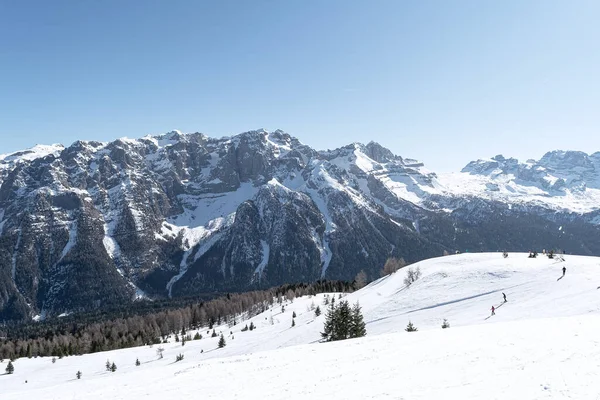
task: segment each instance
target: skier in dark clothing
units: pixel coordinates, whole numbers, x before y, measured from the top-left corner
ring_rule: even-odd
[[[504,300],[504,302],[507,302],[506,294],[504,293],[502,293]]]
[[[491,311],[491,315],[495,315],[495,308],[496,307],[492,306]]]
[[[563,274],[563,278],[565,275],[566,271],[566,267],[563,266],[562,270]]]

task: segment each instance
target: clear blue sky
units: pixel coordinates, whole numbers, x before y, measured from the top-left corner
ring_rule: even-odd
[[[600,1],[503,0],[499,1],[429,1],[273,0],[269,1],[87,0],[0,0],[0,154],[42,143],[71,143],[78,139],[109,141],[122,136],[137,137],[176,129],[219,137],[262,127],[272,131],[279,127],[318,149],[334,148],[355,141],[376,140],[400,155],[421,159],[434,171],[458,170],[470,160],[500,154],[524,159],[537,158],[550,149],[600,150]]]

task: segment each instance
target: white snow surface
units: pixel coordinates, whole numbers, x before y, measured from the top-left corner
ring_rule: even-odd
[[[230,327],[216,327],[217,332],[223,332],[227,341],[226,348],[217,349],[217,338],[206,337],[207,328],[200,329],[204,339],[187,342],[185,347],[173,342],[165,345],[164,359],[157,360],[156,349],[148,346],[60,359],[54,364],[47,358],[15,360],[15,374],[0,376],[1,400],[42,399],[162,399],[174,396],[200,396],[204,399],[242,398],[251,399],[584,399],[596,400],[600,394],[600,289],[600,258],[566,255],[564,263],[541,255],[536,259],[528,259],[526,254],[510,253],[506,260],[498,253],[453,255],[424,261],[409,267],[421,269],[422,277],[408,288],[403,283],[407,268],[372,283],[363,290],[344,296],[350,302],[360,301],[367,324],[368,337],[332,343],[318,343],[325,316],[315,317],[310,304],[319,305],[324,312],[323,295],[299,298],[287,303],[285,313],[278,304],[264,313]],[[115,373],[106,372],[103,366],[108,358],[119,368]],[[408,333],[403,330],[410,319],[419,328],[417,332]],[[258,327],[255,331],[239,332],[251,320]],[[451,323],[451,329],[440,329],[444,317]],[[293,311],[297,314],[296,327],[290,327]],[[181,352],[185,357],[183,361],[174,363],[175,356]],[[490,316],[491,305],[497,306],[496,316]],[[566,276],[559,280],[563,265],[567,268]],[[74,377],[79,369],[83,374],[80,381]],[[502,292],[506,293],[509,302],[503,303]],[[136,357],[143,363],[138,367],[134,365]]]

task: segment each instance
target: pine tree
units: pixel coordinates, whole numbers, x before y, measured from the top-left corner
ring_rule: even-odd
[[[213,331],[211,337],[217,337],[218,336],[215,330],[213,328]]]
[[[317,317],[321,315],[321,311],[320,306],[317,306],[315,310],[315,316]]]
[[[110,371],[113,372],[115,372],[117,369],[117,367],[115,363],[113,362],[110,367]]]
[[[77,379],[80,379],[82,375],[81,371],[77,371],[76,375]]]
[[[446,320],[448,319],[444,319],[443,321],[442,328],[445,329],[450,327],[450,325],[448,321]]]
[[[218,347],[221,348],[222,348],[226,346],[226,342],[224,337],[222,334],[221,336],[218,343]]]
[[[296,315],[295,310],[292,315],[292,318],[296,318]]]
[[[324,330],[321,334],[323,338],[327,341],[331,341],[335,340],[336,335],[335,330],[336,309],[334,303],[329,303],[330,305],[325,316]]]
[[[193,340],[198,340],[202,339],[202,336],[198,333],[200,332],[196,332],[196,334],[194,336]]]
[[[251,331],[257,328],[255,326],[252,321],[249,328],[250,332]]]
[[[139,359],[136,359],[135,365],[138,366],[140,366],[141,363],[140,363]]]
[[[352,314],[351,309],[348,302],[343,300],[338,303],[337,317],[335,322],[337,325],[336,334],[336,338],[333,340],[344,340],[350,337],[350,329],[352,318]]]
[[[56,363],[56,357],[52,357],[52,362],[53,364]]]
[[[12,361],[9,361],[9,362],[5,370],[7,374],[13,374],[14,371],[14,367]]]
[[[411,321],[409,321],[409,322],[405,330],[405,331],[410,332],[416,332],[418,329],[413,325]]]
[[[352,309],[351,313],[350,336],[352,338],[354,338],[366,336],[366,328],[360,306],[357,300]]]
[[[110,371],[111,369],[111,364],[109,360],[107,359],[105,366],[107,371]]]
[[[292,322],[291,326],[294,327],[295,325],[295,321],[292,317]]]

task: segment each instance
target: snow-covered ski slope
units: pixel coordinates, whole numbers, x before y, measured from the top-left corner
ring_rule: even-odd
[[[374,282],[362,290],[344,297],[351,302],[360,301],[367,324],[368,337],[336,343],[318,343],[325,316],[315,317],[310,305],[319,305],[324,312],[323,295],[295,299],[282,314],[280,305],[233,327],[218,327],[228,341],[225,348],[217,349],[217,338],[208,338],[204,328],[202,340],[164,345],[164,359],[157,360],[156,348],[144,347],[60,359],[54,365],[49,358],[20,359],[15,362],[15,375],[0,375],[0,399],[163,399],[169,396],[194,396],[206,399],[307,399],[596,399],[600,398],[600,279],[600,258],[566,255],[564,263],[541,255],[531,260],[525,254],[510,253],[505,260],[500,253],[454,255],[427,260],[411,266],[420,268],[423,276],[408,288],[403,283],[408,268]],[[115,373],[106,372],[104,366],[108,358],[119,367]],[[418,332],[408,333],[403,330],[410,319],[419,328]],[[239,332],[251,320],[258,328],[251,332]],[[451,323],[451,329],[440,329],[444,317]],[[175,363],[175,356],[181,352],[185,357],[183,361]],[[297,314],[295,327],[290,327],[294,310]],[[74,375],[79,369],[84,373],[80,381]],[[492,304],[497,308],[495,316],[489,316]],[[564,265],[567,269],[565,277],[559,280]],[[503,304],[502,292],[506,293],[509,302]],[[137,357],[142,364],[134,366]],[[4,371],[6,360],[0,366]]]

